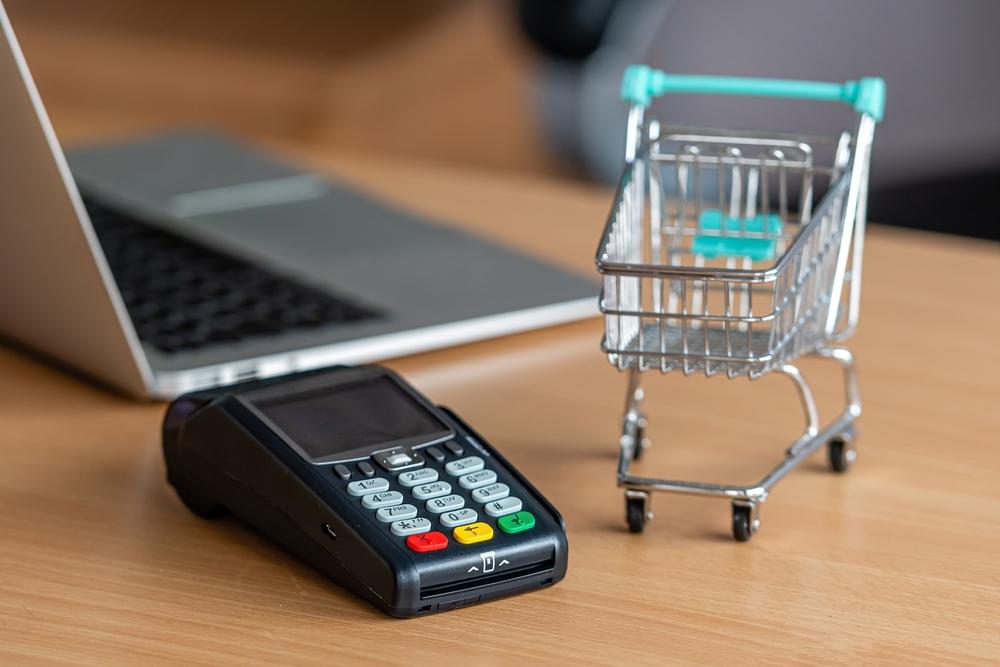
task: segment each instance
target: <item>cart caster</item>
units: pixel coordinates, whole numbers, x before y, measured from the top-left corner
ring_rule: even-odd
[[[648,492],[627,490],[625,495],[626,503],[626,515],[629,531],[633,533],[641,533],[652,516],[650,509],[650,498]]]
[[[856,459],[856,451],[853,445],[855,435],[853,429],[831,439],[827,444],[829,465],[834,472],[840,473],[845,472],[849,469]]]
[[[750,505],[733,503],[732,508],[732,526],[734,539],[741,542],[746,542],[756,533],[760,525],[760,521],[757,515],[757,509],[755,505]]]

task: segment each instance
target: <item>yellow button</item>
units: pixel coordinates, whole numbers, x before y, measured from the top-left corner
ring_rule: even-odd
[[[471,544],[491,540],[494,535],[493,529],[489,524],[482,522],[477,522],[455,528],[453,532],[453,537],[459,542],[463,544]]]

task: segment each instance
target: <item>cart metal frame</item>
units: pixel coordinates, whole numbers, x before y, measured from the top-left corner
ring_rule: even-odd
[[[641,65],[626,70],[622,95],[630,104],[626,142],[626,167],[595,257],[604,281],[599,305],[606,321],[601,346],[612,364],[628,375],[617,470],[618,485],[624,488],[629,529],[640,533],[650,518],[650,492],[663,491],[730,498],[735,539],[746,542],[760,527],[759,509],[777,482],[825,443],[833,470],[845,472],[857,457],[854,443],[861,402],[853,355],[840,344],[854,333],[858,320],[870,151],[876,125],[884,110],[884,85],[879,78],[841,84],[666,74]],[[758,482],[748,485],[730,485],[632,476],[630,466],[648,446],[641,372],[651,370],[753,378],[778,371],[794,383],[805,418],[805,430],[786,448],[784,458]],[[857,127],[834,138],[770,133],[747,134],[724,130],[662,127],[645,113],[654,96],[686,92],[828,99],[849,103],[858,113]],[[805,354],[828,360],[841,366],[844,383],[844,408],[836,418],[822,426],[811,387],[794,361]],[[818,158],[817,148],[826,148],[828,164]]]

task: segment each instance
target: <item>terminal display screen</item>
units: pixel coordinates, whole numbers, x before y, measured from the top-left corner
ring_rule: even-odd
[[[378,445],[392,443],[405,439],[428,440],[448,432],[448,428],[390,378],[383,376],[345,384],[319,392],[268,400],[254,405],[293,441],[313,461],[327,460],[340,453],[367,447],[377,449]]]

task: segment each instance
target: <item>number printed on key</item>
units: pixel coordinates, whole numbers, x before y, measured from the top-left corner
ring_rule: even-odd
[[[452,486],[447,482],[440,481],[429,484],[422,485],[414,487],[412,492],[414,497],[419,500],[425,500],[449,494],[452,492]]]
[[[510,490],[507,484],[501,483],[497,483],[487,486],[483,486],[472,491],[471,495],[476,501],[483,502],[487,502],[504,498],[510,494]]]
[[[362,505],[367,509],[377,509],[388,506],[401,504],[403,500],[402,494],[397,491],[385,491],[387,492],[374,493],[363,496],[362,501]]]
[[[426,506],[428,511],[439,514],[450,510],[461,509],[464,505],[464,497],[455,494],[445,496],[428,500]]]
[[[416,470],[400,473],[397,479],[400,484],[405,487],[412,487],[421,484],[431,483],[438,479],[438,471],[432,468],[424,468]]]
[[[362,496],[367,494],[385,491],[391,487],[387,479],[378,477],[351,482],[347,487],[348,493],[353,496]]]
[[[379,521],[386,522],[391,522],[398,519],[408,519],[417,516],[417,508],[411,504],[404,504],[400,505],[384,507],[377,510],[376,517]]]
[[[459,485],[465,489],[474,489],[495,483],[497,480],[497,474],[491,470],[483,470],[476,472],[463,475],[459,478]]]
[[[470,508],[464,508],[458,510],[446,512],[440,515],[440,520],[442,525],[449,528],[453,528],[478,521],[478,515],[476,511]]]
[[[446,464],[445,468],[447,473],[454,476],[475,472],[483,469],[484,465],[483,459],[477,456],[470,456],[464,458],[452,461]]]

